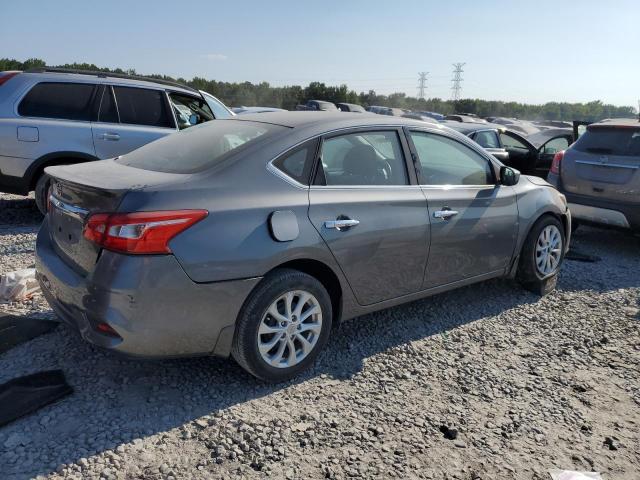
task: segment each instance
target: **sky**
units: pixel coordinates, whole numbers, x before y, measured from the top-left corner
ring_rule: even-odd
[[[640,95],[640,0],[497,0],[419,1],[409,0],[239,1],[175,1],[112,0],[108,2],[0,0],[0,56],[19,59],[41,58],[51,65],[81,61],[111,68],[133,68],[141,74],[159,73],[186,78],[197,76],[229,82],[266,82],[280,86],[321,81],[331,85],[345,84],[358,92],[372,89],[379,93],[403,92],[416,97],[419,71],[428,71],[426,97],[451,98],[452,63],[465,62],[461,97],[534,103],[553,101],[582,102],[597,100],[618,105],[637,106]]]

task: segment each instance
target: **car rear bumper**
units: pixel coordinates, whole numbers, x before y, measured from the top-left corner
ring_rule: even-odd
[[[236,319],[243,303],[260,278],[202,284],[193,283],[172,255],[145,256],[123,255],[103,250],[94,270],[88,277],[83,277],[67,265],[53,250],[46,218],[37,236],[36,253],[37,276],[44,295],[54,311],[63,321],[77,330],[83,338],[93,344],[133,356],[156,358],[202,355],[229,356]],[[119,336],[115,336],[100,332],[97,327],[100,322],[106,322]]]
[[[633,204],[616,202],[568,193],[565,192],[572,217],[577,222],[582,222],[640,231],[640,204]]]

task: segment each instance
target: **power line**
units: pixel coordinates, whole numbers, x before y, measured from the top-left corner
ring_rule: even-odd
[[[452,82],[453,84],[451,89],[452,91],[452,100],[457,101],[460,99],[460,93],[462,88],[461,83],[463,81],[462,76],[463,70],[463,66],[467,63],[453,63],[454,68]]]
[[[429,72],[419,72],[419,83],[417,88],[418,90],[418,98],[420,99],[424,99],[425,97],[426,83]]]

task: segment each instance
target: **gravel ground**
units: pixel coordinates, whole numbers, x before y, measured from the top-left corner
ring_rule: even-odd
[[[64,325],[0,356],[0,382],[45,369],[62,368],[75,389],[74,395],[0,429],[0,478],[19,479],[41,475],[53,478],[287,478],[549,479],[547,470],[554,468],[603,472],[604,479],[640,479],[640,240],[622,233],[586,228],[577,231],[573,247],[602,259],[594,263],[566,261],[556,291],[542,300],[506,280],[488,282],[349,321],[338,330],[313,371],[294,381],[276,387],[262,384],[247,375],[231,361],[211,358],[150,362],[129,360],[87,345]],[[4,195],[0,197],[0,273],[33,265],[33,244],[39,218],[32,201]],[[52,316],[40,295],[31,301],[0,306],[13,313]]]

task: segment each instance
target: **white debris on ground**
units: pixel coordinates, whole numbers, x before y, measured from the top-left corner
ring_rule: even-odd
[[[542,299],[505,280],[487,282],[349,321],[338,329],[313,370],[286,385],[265,385],[251,378],[230,360],[207,358],[159,361],[127,359],[89,345],[64,326],[0,355],[0,382],[46,369],[62,368],[75,394],[0,429],[0,478],[10,480],[37,477],[91,479],[347,478],[499,479],[550,480],[550,469],[597,472],[606,480],[640,479],[640,240],[619,232],[585,228],[576,231],[573,244],[582,252],[602,258],[596,263],[566,261],[556,291]],[[31,201],[0,195],[0,274],[33,266],[34,240],[40,218]],[[52,316],[40,293],[29,300],[0,306],[14,314]]]
[[[39,291],[39,285],[36,279],[36,272],[35,268],[29,268],[6,273],[0,276],[0,302],[21,301],[31,298],[35,293]]]

